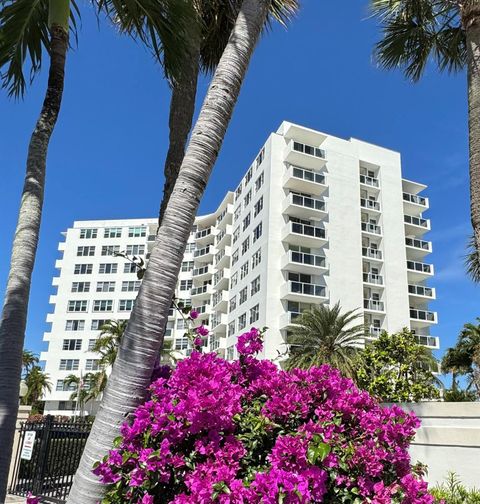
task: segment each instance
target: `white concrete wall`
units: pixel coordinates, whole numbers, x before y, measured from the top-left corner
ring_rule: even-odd
[[[399,405],[406,411],[413,412],[420,418],[422,425],[418,431],[410,449],[412,462],[419,461],[428,465],[428,474],[427,479],[430,484],[440,483],[444,481],[449,471],[455,472],[466,486],[480,488],[480,403],[424,402],[426,403],[404,403]]]

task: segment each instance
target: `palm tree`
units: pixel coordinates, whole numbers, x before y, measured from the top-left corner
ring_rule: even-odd
[[[480,283],[480,258],[476,251],[475,244],[475,238],[476,237],[472,236],[469,241],[466,255],[464,260],[467,274],[475,283]]]
[[[22,376],[25,377],[27,376],[35,365],[38,364],[39,360],[38,356],[31,351],[27,350],[24,349],[22,355]]]
[[[50,65],[47,88],[41,111],[30,139],[26,167],[26,174],[12,249],[9,274],[0,324],[0,426],[0,502],[4,501],[18,406],[19,379],[22,362],[22,354],[32,273],[36,255],[43,204],[48,146],[59,114],[63,93],[65,66],[70,30],[76,35],[76,18],[79,14],[75,0],[2,0],[0,8],[0,70],[7,68],[1,75],[1,86],[7,89],[9,96],[22,97],[25,91],[26,85],[23,69],[26,59],[30,59],[30,76],[35,76],[41,69],[43,55],[48,53]],[[160,59],[167,56],[173,68],[165,68],[166,73],[178,71],[176,62],[184,55],[184,34],[191,11],[189,3],[176,0],[101,0],[96,4],[116,21],[124,31],[139,38],[153,49]]]
[[[32,406],[38,409],[40,399],[45,391],[51,391],[51,383],[49,375],[43,371],[40,367],[34,365],[26,377],[25,382],[27,386],[27,392],[23,400],[24,403]]]
[[[336,303],[332,308],[325,305],[320,305],[305,312],[295,320],[295,325],[291,326],[287,339],[289,347],[289,355],[284,364],[285,369],[301,368],[306,370],[313,366],[319,366],[323,364],[328,364],[338,369],[346,376],[353,377],[355,373],[354,363],[355,357],[364,344],[365,328],[364,324],[354,324],[362,315],[355,310],[349,311],[341,314],[340,304]]]
[[[184,252],[199,204],[219,152],[253,52],[268,13],[269,0],[244,0],[228,42],[213,77],[194,129],[152,251],[147,269],[124,335],[97,415],[83,453],[68,500],[68,504],[93,504],[101,500],[103,487],[91,473],[94,462],[103,458],[111,447],[127,414],[135,409],[146,396],[155,362],[162,349],[165,328]]]
[[[101,332],[99,338],[96,340],[92,350],[100,355],[100,365],[105,368],[106,367],[112,366],[116,358],[119,345],[128,323],[128,320],[110,320],[101,327]]]
[[[434,62],[440,71],[458,71],[467,69],[469,123],[471,220],[474,234],[475,251],[480,258],[480,79],[480,10],[478,0],[372,0],[373,13],[380,19],[384,38],[377,43],[375,51],[379,64],[388,69],[402,67],[406,76],[414,81],[419,80],[430,60]]]
[[[164,168],[164,183],[163,196],[159,213],[159,225],[160,225],[183,160],[188,136],[191,130],[195,107],[198,77],[201,72],[208,74],[212,73],[217,66],[227,43],[241,5],[241,0],[196,0],[192,2],[195,12],[195,23],[191,23],[190,27],[189,46],[181,68],[176,79],[172,80],[172,93],[170,105],[169,126],[170,131],[169,145]],[[267,30],[275,19],[285,26],[299,8],[299,0],[271,0],[269,7],[269,12],[263,28]]]
[[[100,375],[103,373],[99,372],[100,373],[88,373],[83,377],[71,374],[64,379],[64,385],[68,387],[75,384],[75,389],[70,396],[70,400],[77,402],[79,412],[81,417],[83,417],[85,411],[85,407],[88,402],[94,399],[96,399],[101,392],[98,387],[103,380],[103,374],[101,378]]]

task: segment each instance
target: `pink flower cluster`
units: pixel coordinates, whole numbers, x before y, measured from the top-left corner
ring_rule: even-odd
[[[351,381],[342,377],[339,372],[327,366],[307,370],[282,371],[269,360],[257,360],[253,355],[262,350],[262,333],[255,328],[240,337],[237,346],[241,360],[229,362],[213,354],[192,353],[191,357],[181,361],[171,375],[158,378],[150,387],[151,399],[139,407],[121,429],[121,439],[107,457],[93,471],[108,486],[105,501],[141,504],[167,503],[176,504],[300,504],[330,502],[353,502],[357,499],[375,504],[433,504],[433,497],[428,494],[426,484],[412,470],[407,449],[419,423],[417,418],[397,407],[383,408],[366,393],[358,390]]]

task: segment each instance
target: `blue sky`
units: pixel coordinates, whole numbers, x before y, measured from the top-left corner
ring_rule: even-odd
[[[390,73],[377,69],[372,61],[371,48],[378,35],[375,23],[368,20],[367,1],[304,0],[301,13],[287,30],[277,27],[263,38],[256,51],[220,155],[201,206],[202,213],[214,209],[226,190],[233,189],[270,132],[284,119],[347,138],[352,136],[402,152],[404,176],[428,184],[431,209],[426,215],[432,219],[433,261],[436,267],[437,300],[433,306],[439,313],[439,325],[431,332],[441,337],[443,349],[452,344],[463,324],[479,315],[478,306],[479,290],[464,275],[462,259],[470,230],[469,219],[466,88],[464,75],[439,75],[431,68],[421,83],[414,85],[406,81],[400,73]],[[62,112],[49,150],[46,196],[40,242],[31,293],[26,346],[37,352],[45,348],[41,338],[46,328],[45,318],[51,307],[48,303],[60,235],[75,220],[147,217],[156,215],[161,196],[163,163],[167,146],[169,91],[163,79],[161,70],[142,47],[104,25],[99,29],[94,15],[85,6],[78,48],[69,52]],[[22,102],[15,102],[0,93],[0,116],[3,130],[0,139],[0,164],[2,171],[0,206],[3,217],[0,223],[0,284],[2,293],[6,282],[11,245],[23,179],[27,145],[45,90],[44,71]],[[199,103],[207,87],[202,81]]]

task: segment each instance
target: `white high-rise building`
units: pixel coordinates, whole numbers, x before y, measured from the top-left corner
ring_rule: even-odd
[[[426,257],[432,250],[432,243],[423,237],[430,229],[430,221],[422,216],[429,207],[428,199],[420,194],[426,186],[403,178],[399,153],[355,139],[345,140],[284,121],[276,133],[272,133],[235,191],[226,194],[215,213],[198,217],[187,246],[177,286],[177,298],[201,311],[200,319],[210,328],[209,349],[221,352],[228,360],[236,357],[235,344],[238,336],[251,326],[268,327],[263,357],[274,359],[286,351],[285,338],[288,327],[301,312],[314,305],[340,302],[343,310],[359,309],[363,311],[369,337],[374,338],[383,330],[394,332],[408,326],[417,334],[421,344],[438,349],[438,337],[430,335],[430,327],[437,323],[437,314],[428,308],[428,303],[435,298],[435,289],[427,285],[435,270]],[[46,411],[53,414],[70,414],[73,407],[63,381],[68,374],[85,374],[98,368],[98,356],[90,351],[103,321],[110,319],[127,319],[140,285],[134,265],[124,258],[112,255],[118,252],[147,259],[157,225],[156,219],[78,221],[64,233],[65,241],[58,246],[64,257],[55,263],[61,274],[52,281],[59,291],[49,300],[56,308],[46,319],[53,325],[44,338],[50,345],[41,357],[53,383],[52,392],[46,395]],[[183,319],[172,309],[166,335],[177,351],[188,354],[188,342],[184,335]]]

